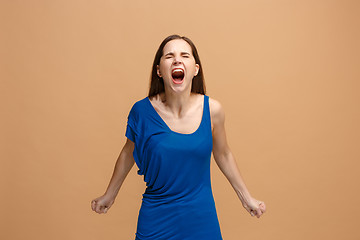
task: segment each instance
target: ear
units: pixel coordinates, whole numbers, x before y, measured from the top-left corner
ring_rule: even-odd
[[[157,65],[157,74],[160,78],[161,77],[160,68],[159,70],[159,65]]]
[[[195,75],[196,77],[198,73],[200,68],[199,64],[195,64],[196,69],[194,77]]]

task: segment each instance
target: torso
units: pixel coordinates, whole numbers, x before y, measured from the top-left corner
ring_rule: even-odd
[[[196,94],[192,93],[190,98],[192,102],[191,106],[184,115],[178,118],[174,116],[174,114],[167,109],[165,104],[162,100],[163,96],[157,95],[151,98],[150,97],[150,101],[156,111],[163,120],[172,131],[180,133],[189,134],[195,132],[199,127],[202,120],[204,103],[204,95],[200,94]],[[213,130],[213,125],[212,128]]]

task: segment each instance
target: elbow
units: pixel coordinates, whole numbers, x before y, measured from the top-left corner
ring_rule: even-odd
[[[232,154],[230,149],[228,148],[224,148],[222,151],[218,151],[214,152],[214,158],[218,165],[222,165],[227,163],[228,162],[232,159]]]

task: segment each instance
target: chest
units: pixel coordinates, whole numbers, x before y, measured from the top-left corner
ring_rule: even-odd
[[[199,127],[203,119],[203,107],[204,106],[200,105],[190,110],[183,116],[179,117],[175,117],[174,114],[158,109],[157,112],[164,122],[172,131],[185,134],[189,134],[195,132]]]

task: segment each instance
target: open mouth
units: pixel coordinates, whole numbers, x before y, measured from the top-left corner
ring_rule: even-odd
[[[179,84],[183,82],[184,77],[184,73],[183,69],[177,68],[175,69],[173,69],[172,73],[172,77],[173,81],[175,84]]]

